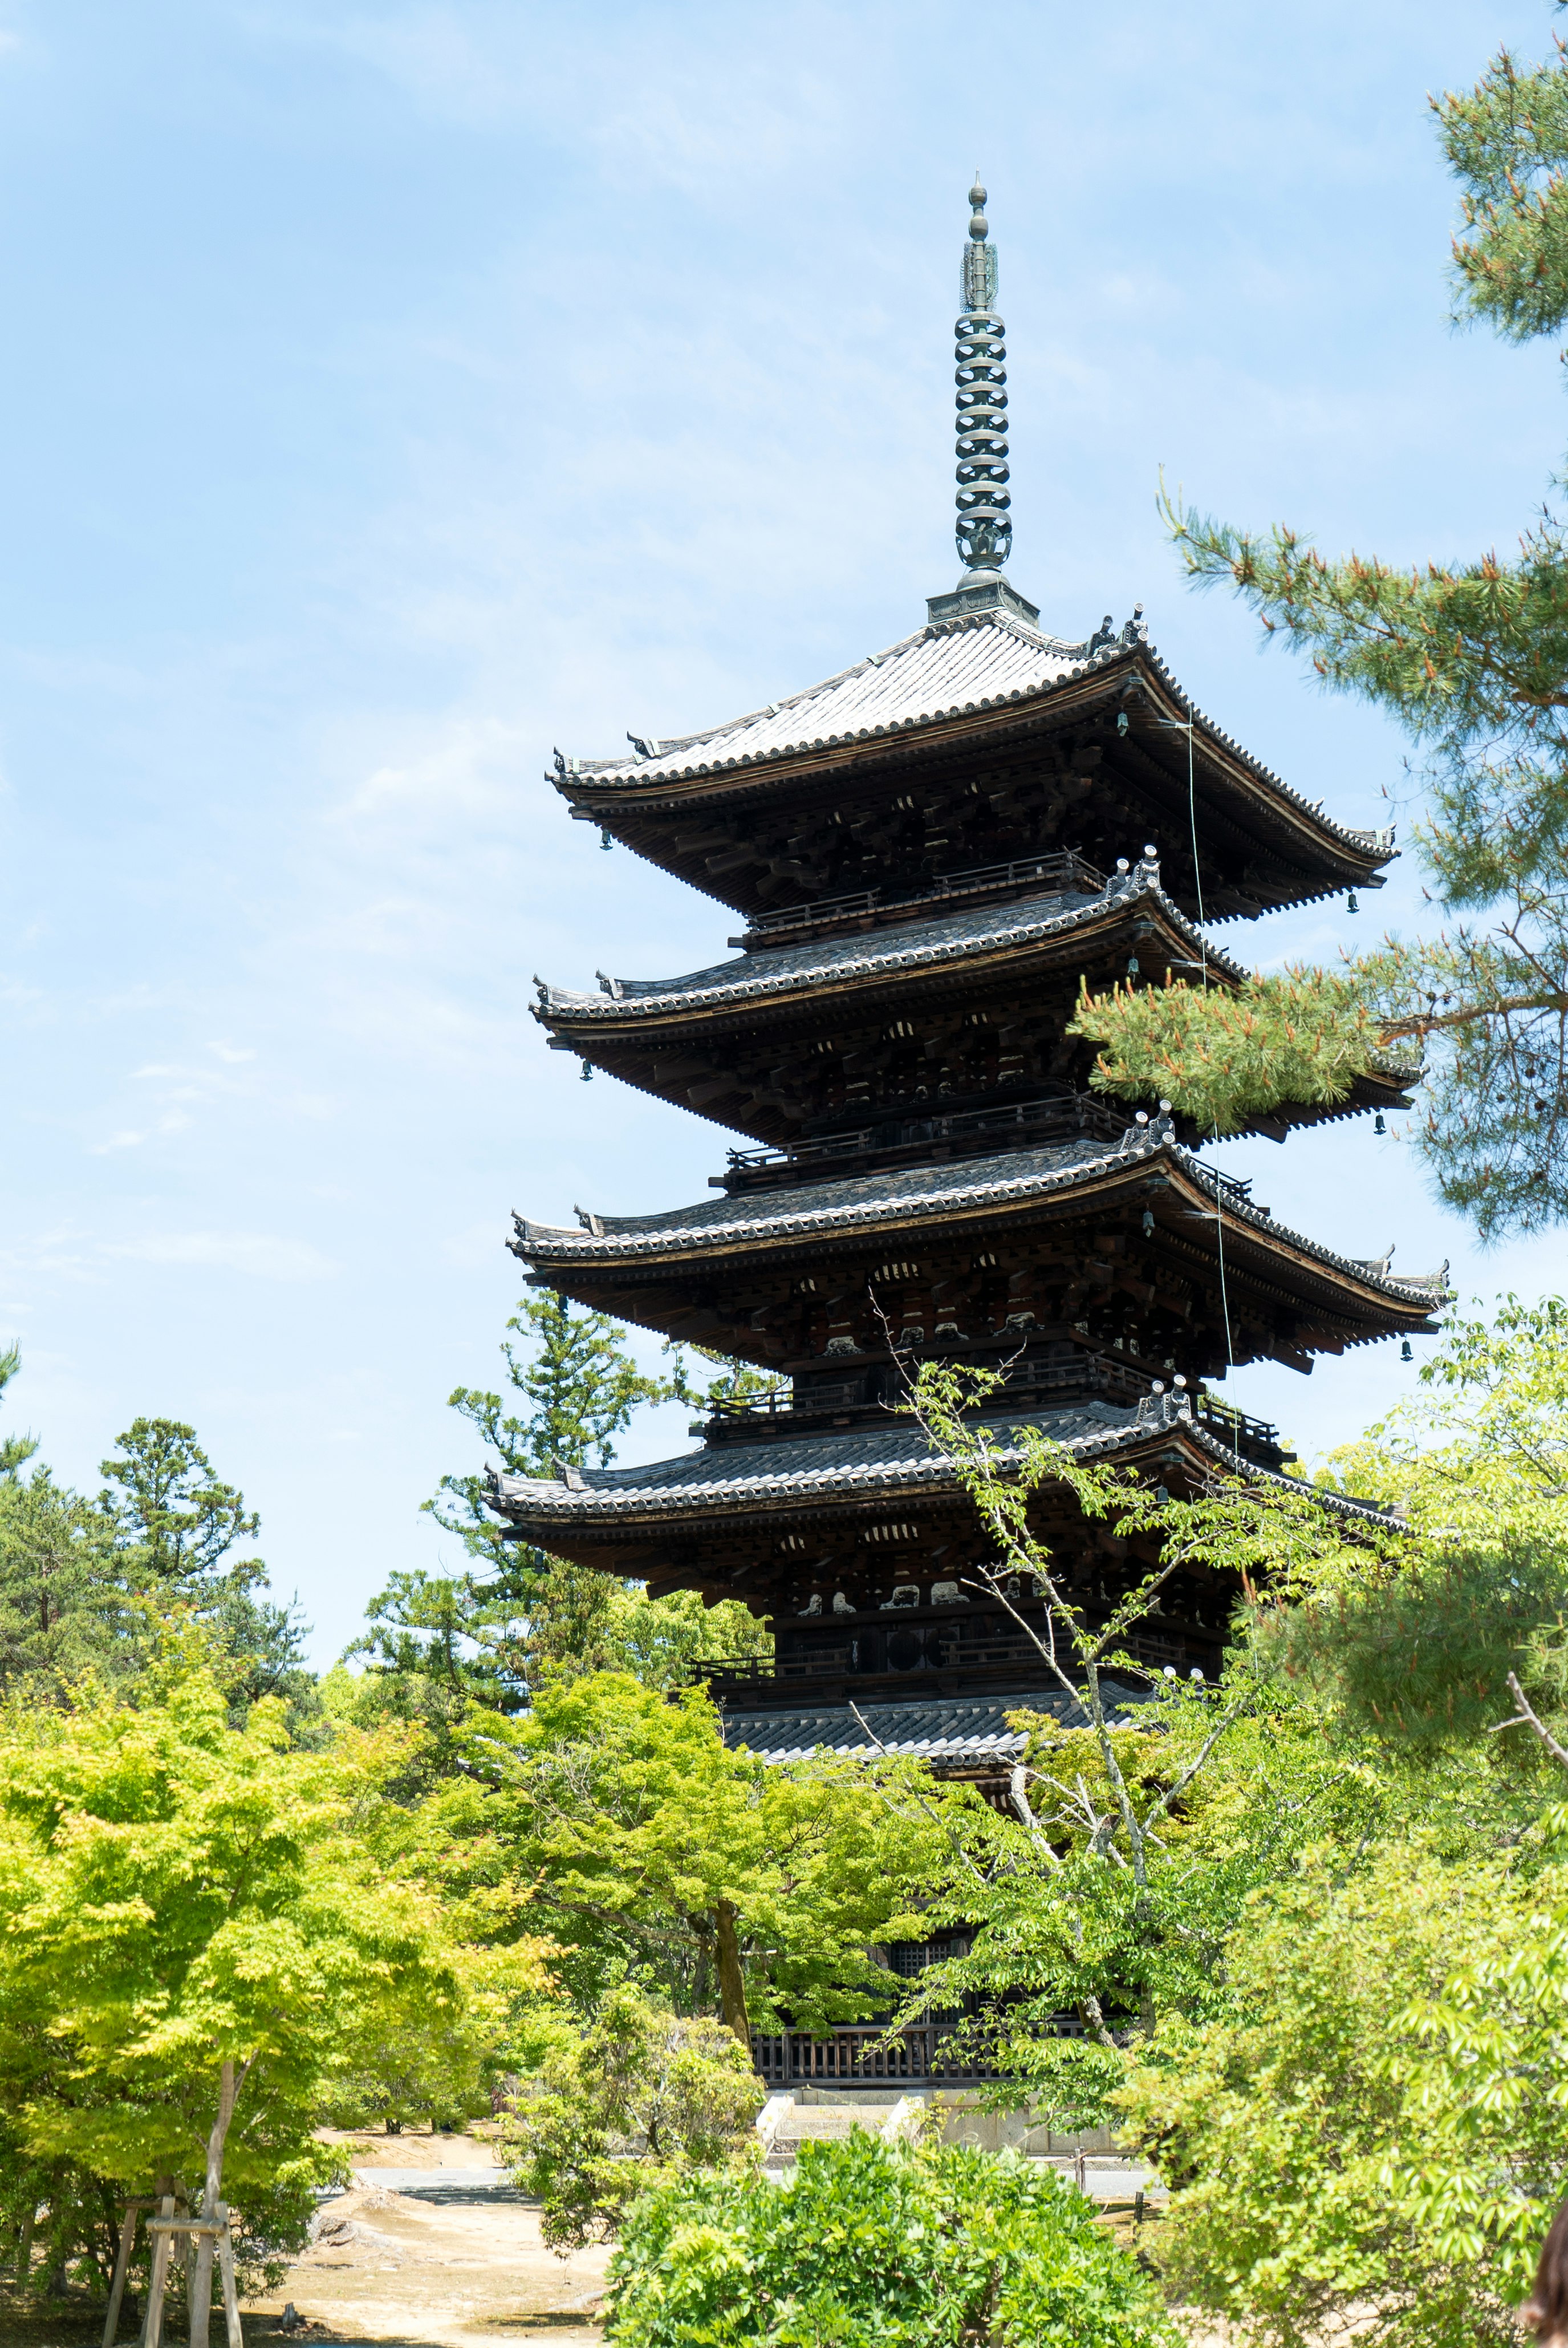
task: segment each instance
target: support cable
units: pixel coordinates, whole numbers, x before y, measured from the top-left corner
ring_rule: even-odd
[[[1195,809],[1194,721],[1156,720],[1168,730],[1184,731],[1187,736],[1189,776],[1189,819],[1200,952],[1200,969],[1204,989],[1207,989],[1206,942],[1204,928],[1204,917]],[[1219,1281],[1229,1367],[1235,1367],[1225,1256],[1222,1203],[1223,1179],[1214,1169],[1216,1239]],[[1211,1138],[1217,1145],[1218,1139],[1217,1120],[1212,1128]]]

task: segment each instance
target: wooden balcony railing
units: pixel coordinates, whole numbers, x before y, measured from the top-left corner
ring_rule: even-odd
[[[971,1154],[975,1149],[1071,1139],[1083,1135],[1108,1141],[1119,1140],[1132,1123],[1132,1113],[1087,1094],[1069,1094],[952,1114],[890,1116],[873,1125],[801,1142],[787,1149],[731,1150],[726,1174],[709,1178],[709,1185],[733,1193],[801,1179],[863,1159],[873,1166],[895,1163],[907,1154],[934,1155]]]
[[[933,2022],[904,2028],[886,2044],[886,2024],[841,2025],[824,2037],[790,2030],[775,2035],[752,2034],[753,2066],[767,2085],[781,2091],[796,2085],[892,2082],[985,2082],[1001,2079],[1009,2075],[992,2065],[948,2049],[956,2027],[955,2022]],[[1074,2016],[1056,2016],[1050,2034],[1081,2038],[1084,2027]]]
[[[845,927],[861,927],[907,912],[934,909],[955,900],[1018,887],[1044,885],[1073,890],[1087,895],[1103,892],[1106,877],[1074,851],[1069,850],[958,871],[937,879],[926,889],[891,897],[876,888],[788,906],[755,917],[748,932],[730,942],[752,946],[777,943],[798,935]]]

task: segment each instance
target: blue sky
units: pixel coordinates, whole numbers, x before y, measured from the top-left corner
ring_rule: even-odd
[[[1183,588],[1153,510],[1160,469],[1204,507],[1405,560],[1511,545],[1560,459],[1565,412],[1555,355],[1450,330],[1442,276],[1453,212],[1424,93],[1474,77],[1499,39],[1541,53],[1552,19],[1538,5],[678,5],[0,0],[0,970],[13,1115],[1,1160],[0,1327],[25,1348],[13,1403],[61,1474],[83,1484],[138,1411],[186,1416],[260,1511],[275,1587],[299,1595],[327,1661],[391,1568],[437,1564],[442,1543],[417,1503],[473,1451],[444,1400],[456,1382],[487,1383],[518,1283],[507,1216],[656,1209],[703,1195],[725,1137],[551,1056],[528,1011],[533,971],[567,983],[692,968],[720,951],[733,919],[569,822],[542,777],[553,744],[590,756],[777,698],[907,633],[952,579],[950,329],[971,171],[987,179],[1010,349],[1017,582],[1067,634],[1144,602],[1157,646],[1217,721],[1343,821],[1383,822],[1405,790],[1400,738],[1375,714],[1327,699],[1231,604]],[[1450,1257],[1466,1295],[1563,1286],[1560,1237],[1481,1254],[1389,1142],[1361,1125],[1219,1153],[1287,1222],[1414,1270]],[[1315,1450],[1350,1435],[1409,1385],[1389,1346],[1296,1375],[1265,1367],[1232,1385]],[[1330,953],[1419,904],[1408,863],[1386,894],[1224,933],[1255,961]],[[681,1447],[685,1413],[645,1418],[623,1458]]]

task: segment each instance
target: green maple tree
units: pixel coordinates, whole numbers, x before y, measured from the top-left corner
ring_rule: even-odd
[[[175,2189],[194,2208],[230,2200],[247,2222],[252,2250],[300,2244],[319,2188],[342,2165],[313,2133],[339,2092],[411,2028],[447,2024],[454,2072],[477,2059],[466,1968],[432,1898],[398,1861],[399,1832],[377,1837],[385,1781],[397,1764],[398,1732],[343,1736],[325,1754],[291,1746],[279,1702],[264,1699],[233,1726],[224,1689],[175,1646],[129,1706],[89,1683],[58,1709],[15,1703],[0,1718],[0,2193],[48,2200],[48,2262],[104,2250],[86,2219],[99,2187],[98,2232],[120,2194]],[[531,1953],[519,1949],[514,1962],[538,1973]]]
[[[562,1973],[578,1977],[589,2004],[618,1967],[630,1967],[689,2015],[713,2012],[748,2049],[752,2027],[774,2026],[781,2009],[804,2028],[868,2011],[886,1997],[886,1976],[865,1953],[872,1942],[917,1931],[914,1906],[936,1870],[945,1844],[917,1765],[816,1760],[782,1767],[724,1743],[716,1709],[703,1690],[688,1687],[671,1698],[617,1672],[548,1684],[518,1720],[472,1720],[465,1745],[470,1777],[490,1787],[475,1825],[507,1854],[507,1867],[533,1887],[532,1914],[562,1944]]]

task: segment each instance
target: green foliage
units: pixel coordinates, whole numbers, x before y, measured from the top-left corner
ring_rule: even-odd
[[[918,1928],[910,1903],[935,1873],[945,1841],[918,1771],[907,1764],[851,1765],[824,1759],[780,1768],[723,1743],[716,1709],[702,1689],[687,1688],[671,1701],[621,1673],[548,1684],[522,1718],[475,1721],[464,1749],[468,1770],[492,1788],[477,1822],[518,1879],[535,1885],[531,1914],[563,1942],[562,1972],[590,2007],[620,1968],[630,1967],[682,2013],[717,2011],[743,2046],[785,2007],[803,2028],[864,2013],[886,1996],[886,1976],[865,1953],[878,1939],[907,1937]]]
[[[449,1405],[469,1422],[507,1474],[551,1477],[559,1466],[609,1465],[615,1456],[614,1437],[625,1430],[639,1406],[687,1397],[683,1380],[651,1378],[640,1370],[625,1349],[626,1332],[603,1313],[574,1311],[568,1299],[554,1293],[524,1297],[507,1326],[531,1349],[525,1354],[507,1339],[501,1347],[509,1385],[523,1399],[523,1409],[509,1409],[501,1393],[458,1387]],[[441,1497],[424,1504],[443,1527],[457,1535],[472,1555],[503,1580],[518,1571],[514,1548],[487,1505],[487,1479],[477,1474],[442,1478]]]
[[[1441,1196],[1487,1235],[1544,1228],[1568,1214],[1568,538],[1550,509],[1519,536],[1517,555],[1399,567],[1356,554],[1330,560],[1295,528],[1250,532],[1190,510],[1177,499],[1163,509],[1191,579],[1231,585],[1257,613],[1265,630],[1308,656],[1323,683],[1388,710],[1423,753],[1428,798],[1413,839],[1445,928],[1349,958],[1343,974],[1293,973],[1295,1043],[1272,1067],[1237,1043],[1238,1011],[1217,988],[1175,1014],[1096,1004],[1085,1028],[1113,1046],[1102,1080],[1147,1097],[1143,1065],[1162,1048],[1153,1029],[1166,1023],[1160,1090],[1206,1127],[1218,1097],[1237,1118],[1295,1100],[1333,1100],[1348,1069],[1417,1045],[1428,1064],[1424,1113],[1413,1137]],[[1460,190],[1461,232],[1454,246],[1455,314],[1519,341],[1560,331],[1568,311],[1568,54],[1561,44],[1547,65],[1522,71],[1503,50],[1472,90],[1434,101],[1442,146]],[[1247,991],[1266,1014],[1268,981]]]
[[[386,1719],[416,1724],[427,1733],[416,1756],[417,1782],[423,1786],[454,1766],[457,1742],[472,1704],[508,1713],[518,1711],[528,1701],[527,1658],[529,1624],[506,1594],[474,1573],[443,1577],[415,1570],[395,1572],[366,1607],[366,1629],[344,1652],[333,1689],[333,1709],[364,1728]],[[363,1656],[369,1667],[353,1680],[343,1666]]]
[[[538,2075],[504,2117],[500,2140],[524,2189],[542,2205],[541,2231],[546,2243],[561,2250],[615,2237],[629,2202],[648,2188],[677,2183],[695,2169],[711,2170],[754,2161],[759,2147],[753,2125],[764,2096],[746,2054],[730,2032],[710,2019],[680,2017],[627,1981],[613,1982],[585,2027],[564,2026]]]
[[[56,1703],[83,1672],[126,1690],[144,1674],[171,1623],[195,1626],[239,1708],[269,1693],[287,1697],[295,1730],[316,1716],[313,1684],[300,1659],[301,1631],[292,1613],[261,1597],[265,1569],[254,1557],[230,1562],[229,1550],[257,1529],[241,1494],[217,1479],[191,1429],[177,1421],[140,1419],[120,1438],[121,1451],[103,1467],[110,1483],[95,1502],[58,1484],[46,1467],[20,1474],[20,1464],[36,1447],[28,1442],[7,1470],[0,1446],[0,1694],[26,1686],[35,1699]]]
[[[969,1952],[927,1972],[898,2020],[968,2006],[957,2035],[1009,2075],[1004,2095],[1042,2102],[1059,2126],[1095,2123],[1123,2071],[1131,2037],[1149,2032],[1163,2013],[1207,2013],[1223,1982],[1223,1947],[1250,1890],[1276,1874],[1310,1837],[1361,1817],[1367,1794],[1348,1755],[1326,1744],[1316,1707],[1276,1685],[1244,1650],[1219,1687],[1150,1683],[1128,1643],[1173,1575],[1195,1568],[1254,1589],[1261,1582],[1286,1590],[1349,1580],[1399,1538],[1365,1518],[1348,1525],[1306,1488],[1225,1477],[1184,1499],[1113,1464],[1082,1460],[1030,1427],[1010,1429],[1001,1450],[995,1428],[972,1416],[1000,1385],[995,1375],[923,1365],[907,1405],[976,1506],[990,1561],[968,1569],[970,1585],[998,1597],[1039,1649],[1042,1676],[1074,1704],[1081,1728],[1032,1719],[1030,1753],[1011,1781],[1012,1817],[956,1811],[948,1821],[952,1856],[927,1927],[973,1932]],[[1102,1595],[1077,1542],[1060,1559],[1030,1527],[1039,1495],[1060,1488],[1120,1547],[1132,1570],[1122,1596]],[[1009,1594],[1023,1585],[1050,1601],[1044,1631],[1037,1631]],[[1052,2022],[1075,2016],[1082,2036],[1057,2036]]]
[[[1406,1530],[1389,1543],[1302,1561],[1288,1586],[1257,1620],[1261,1644],[1278,1666],[1317,1686],[1352,1732],[1368,1732],[1414,1758],[1481,1739],[1513,1711],[1507,1675],[1515,1671],[1552,1719],[1568,1729],[1561,1677],[1568,1630],[1568,1306],[1559,1298],[1527,1306],[1510,1297],[1491,1322],[1456,1319],[1421,1376],[1419,1391],[1358,1442],[1333,1455],[1325,1479],[1399,1511]],[[1536,1762],[1534,1740],[1509,1737],[1499,1749],[1522,1766]]]
[[[239,1729],[211,1673],[171,1665],[134,1710],[88,1685],[66,1710],[13,1704],[0,1723],[0,2178],[14,2178],[36,2164],[98,2194],[144,2190],[165,2174],[194,2201],[216,2181],[265,2241],[296,2244],[336,2158],[313,2135],[340,2084],[366,2066],[412,2011],[461,2037],[468,2002],[462,1966],[426,1894],[376,1853],[375,1823],[382,1780],[396,1763],[391,1740],[343,1739],[329,1756],[290,1748],[277,1702],[259,1702]]]
[[[1510,340],[1522,341],[1556,331],[1568,314],[1568,83],[1563,70],[1564,46],[1559,38],[1555,62],[1522,72],[1505,47],[1471,93],[1450,93],[1434,102],[1448,158],[1461,183],[1463,235],[1455,241],[1454,262],[1462,314],[1486,319]]]
[[[118,1493],[105,1491],[104,1505],[115,1517],[124,1546],[134,1550],[144,1574],[182,1592],[210,1581],[236,1542],[252,1537],[260,1529],[259,1516],[247,1510],[242,1494],[216,1478],[191,1426],[169,1419],[138,1417],[117,1440],[122,1450],[101,1464],[101,1472]],[[258,1560],[226,1569],[254,1580],[261,1571]]]
[[[261,1519],[246,1507],[243,1494],[217,1477],[190,1425],[170,1419],[139,1417],[118,1439],[118,1452],[100,1464],[108,1484],[97,1506],[112,1529],[113,1573],[120,1589],[145,1601],[151,1618],[188,1610],[210,1634],[215,1653],[226,1659],[232,1697],[242,1704],[270,1694],[289,1698],[298,1718],[313,1711],[311,1679],[301,1664],[302,1632],[292,1612],[261,1596],[267,1570],[258,1557],[233,1558],[231,1551],[258,1532]]]
[[[9,1478],[38,1450],[38,1440],[31,1436],[0,1437],[0,1477]],[[20,1346],[14,1343],[0,1350],[0,1396],[4,1394],[21,1366]]]
[[[684,1684],[699,1662],[766,1663],[774,1653],[774,1636],[767,1625],[739,1601],[724,1601],[709,1607],[696,1591],[677,1591],[655,1601],[636,1584],[613,1585],[610,1605],[601,1635],[602,1669],[628,1673],[648,1689],[669,1690]]]
[[[56,1484],[50,1470],[40,1466],[26,1478],[16,1474],[0,1478],[0,1694],[9,1694],[26,1683],[35,1697],[56,1702],[67,1684],[88,1669],[120,1683],[141,1669],[147,1624],[116,1570],[113,1519],[103,1509]]]
[[[1104,1046],[1091,1079],[1101,1089],[1137,1098],[1168,1097],[1205,1131],[1225,1135],[1245,1128],[1260,1110],[1284,1101],[1333,1106],[1348,1098],[1357,1078],[1390,1059],[1359,980],[1296,968],[1282,978],[1255,977],[1235,992],[1169,981],[1160,988],[1117,985],[1109,996],[1090,997],[1085,981],[1070,1031]]]
[[[517,1545],[490,1509],[487,1478],[477,1473],[444,1478],[439,1497],[425,1504],[442,1527],[461,1539],[477,1566],[461,1576],[398,1575],[371,1604],[367,1633],[348,1653],[371,1656],[390,1711],[427,1722],[445,1755],[464,1703],[516,1712],[544,1678],[627,1669],[653,1687],[672,1684],[701,1654],[746,1655],[771,1652],[771,1640],[746,1610],[729,1601],[701,1628],[691,1600],[649,1601],[639,1587]],[[763,1385],[751,1371],[732,1365],[698,1396],[678,1354],[669,1377],[646,1376],[625,1350],[626,1332],[603,1313],[574,1311],[567,1299],[526,1296],[507,1326],[532,1349],[502,1344],[508,1381],[525,1406],[509,1412],[502,1395],[459,1387],[450,1398],[509,1475],[552,1477],[559,1465],[610,1464],[617,1437],[641,1405],[706,1399],[712,1407]]]
[[[1162,2017],[1209,2020],[1232,2011],[1225,1950],[1254,1891],[1278,1879],[1307,1844],[1326,1834],[1350,1839],[1383,1816],[1381,1788],[1342,1743],[1326,1737],[1322,1708],[1272,1685],[1243,1658],[1224,1686],[1201,1692],[1168,1686],[1109,1731],[1108,1741],[1137,1829],[1143,1879],[1124,1861],[1129,1844],[1095,1730],[1065,1728],[1046,1715],[1014,1715],[1030,1732],[1026,1761],[1014,1777],[1016,1813],[1009,1818],[979,1805],[954,1818],[965,1864],[948,1870],[924,1929],[972,1937],[968,1953],[928,1968],[900,2018],[915,2021],[925,2008],[956,2014],[955,2048],[987,2059],[1009,2082],[991,2100],[1029,2104],[1060,2131],[1102,2124],[1138,2045]],[[1057,2035],[1061,2018],[1076,2020],[1082,2035]]]
[[[1563,2082],[1568,1982],[1568,1880],[1562,1870],[1471,1853],[1455,1865],[1419,1844],[1390,1842],[1348,1869],[1344,1853],[1327,1849],[1290,1882],[1262,1897],[1232,1941],[1226,1961],[1240,2018],[1196,2030],[1180,2021],[1162,2024],[1117,2098],[1133,2138],[1173,2188],[1159,2260],[1173,2290],[1279,2348],[1306,2348],[1352,2318],[1358,2337],[1402,2348],[1463,2348],[1517,2341],[1512,2308],[1527,2294],[1542,2235],[1568,2182],[1568,2089]]]
[[[620,2348],[741,2348],[743,2343],[794,2348],[960,2348],[983,2342],[998,2348],[1173,2348],[1175,2338],[1150,2281],[1099,2226],[1089,2204],[1055,2174],[1008,2155],[998,2158],[966,2148],[893,2149],[857,2133],[843,2144],[803,2144],[794,2178],[782,2189],[758,2176],[696,2177],[650,2192],[628,2212],[622,2243],[612,2260],[609,2337]]]

